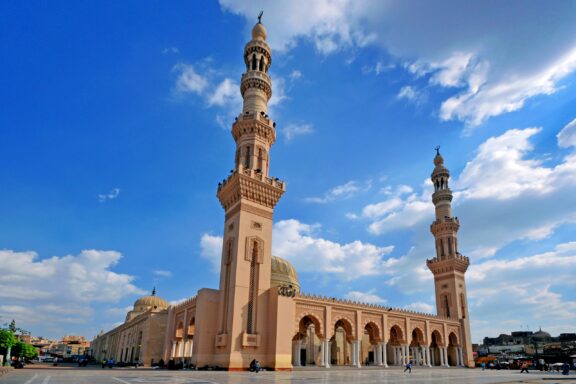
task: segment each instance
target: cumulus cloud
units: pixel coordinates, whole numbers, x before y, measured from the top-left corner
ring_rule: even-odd
[[[390,3],[373,0],[359,2],[347,0],[321,0],[310,3],[303,0],[266,3],[265,23],[269,32],[269,42],[276,51],[285,52],[303,42],[310,42],[322,56],[344,50],[356,50],[368,45],[380,46],[399,63],[409,63],[405,66],[417,76],[428,76],[430,85],[452,89],[456,94],[446,96],[440,107],[439,117],[444,120],[460,120],[467,123],[469,131],[491,117],[522,108],[527,100],[538,95],[548,95],[557,91],[561,80],[576,69],[576,25],[573,19],[573,5],[569,2],[531,2],[513,1],[504,5],[490,1],[471,4],[455,1],[445,1],[440,4],[428,2],[418,3],[418,12],[414,11],[415,4],[411,2]],[[254,23],[254,16],[261,8],[263,4],[232,0],[219,0],[223,9],[244,16],[250,26]],[[376,67],[365,67],[363,73],[379,72]]]
[[[9,250],[0,250],[0,316],[14,319],[26,326],[52,321],[57,322],[84,323],[89,321],[94,311],[92,305],[99,302],[114,303],[128,296],[145,293],[133,284],[134,276],[114,272],[110,269],[117,264],[122,257],[120,253],[115,251],[85,250],[76,255],[56,256],[41,260],[35,252],[20,252]]]
[[[98,201],[100,202],[104,202],[116,199],[119,195],[120,193],[120,189],[118,188],[113,188],[109,193],[105,194],[99,194],[98,197]]]
[[[320,197],[309,197],[305,198],[305,201],[311,203],[323,204],[339,200],[347,199],[352,197],[362,192],[370,190],[372,186],[371,180],[368,181],[363,185],[356,181],[352,180],[344,184],[333,187],[322,196]]]
[[[302,223],[297,220],[281,220],[274,224],[273,233],[273,254],[277,255],[291,261],[298,271],[307,272],[323,272],[332,274],[344,279],[356,279],[362,277],[388,273],[390,267],[396,263],[397,259],[384,257],[392,252],[393,246],[380,247],[372,244],[358,241],[342,244],[316,236],[321,226]]]
[[[358,241],[343,244],[325,239],[317,235],[321,228],[319,225],[313,225],[302,223],[296,219],[276,221],[273,228],[273,254],[289,260],[299,272],[323,272],[348,280],[385,273],[398,261],[392,258],[385,258],[393,251],[393,246],[380,247],[375,245]],[[201,255],[211,263],[214,271],[219,271],[222,245],[222,237],[207,234],[203,234],[200,241]]]

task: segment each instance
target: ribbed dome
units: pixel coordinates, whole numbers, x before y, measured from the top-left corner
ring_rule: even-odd
[[[267,34],[266,28],[265,28],[263,24],[259,22],[253,27],[252,32],[252,39],[255,40],[266,40]]]
[[[134,304],[134,311],[142,311],[150,309],[163,309],[168,308],[169,304],[163,299],[157,296],[156,295],[156,289],[154,288],[151,295],[142,297],[137,300]]]
[[[134,304],[134,309],[138,309],[141,307],[163,308],[167,308],[169,305],[164,299],[160,298],[157,296],[146,296],[139,298]]]
[[[294,267],[286,260],[276,256],[272,256],[271,261],[271,287],[280,286],[290,285],[294,287],[299,293],[300,289],[297,273]]]

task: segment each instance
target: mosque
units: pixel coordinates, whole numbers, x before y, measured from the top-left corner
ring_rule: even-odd
[[[448,186],[450,175],[438,150],[434,160],[434,168],[431,177],[434,187],[435,220],[430,227],[435,240],[437,254],[426,262],[434,276],[437,315],[430,314],[301,293],[296,270],[288,261],[272,255],[272,233],[274,208],[285,191],[285,182],[269,175],[270,149],[276,138],[275,123],[268,115],[268,103],[272,94],[271,79],[268,74],[272,61],[272,52],[266,41],[267,31],[259,19],[244,50],[246,72],[242,75],[240,89],[243,99],[243,109],[232,126],[232,135],[236,143],[234,171],[218,185],[217,196],[225,212],[224,230],[219,289],[203,288],[194,296],[177,305],[170,305],[155,294],[138,299],[123,324],[96,337],[93,342],[93,354],[97,359],[112,358],[120,362],[137,362],[147,367],[162,360],[173,360],[198,367],[212,366],[230,370],[246,370],[253,359],[259,360],[262,366],[274,370],[290,370],[297,366],[314,365],[327,368],[344,365],[360,368],[365,365],[385,367],[405,364],[410,361],[419,366],[473,366],[465,277],[470,260],[458,252],[457,234],[460,223],[451,210],[452,193]]]

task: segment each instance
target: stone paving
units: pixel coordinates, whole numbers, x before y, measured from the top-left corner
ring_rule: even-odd
[[[275,384],[298,384],[307,383],[330,384],[334,383],[357,384],[388,383],[461,383],[465,384],[518,383],[534,384],[539,383],[576,383],[576,375],[570,376],[536,372],[521,374],[517,371],[482,371],[478,369],[454,368],[415,368],[411,374],[404,373],[402,368],[374,369],[352,369],[348,368],[324,370],[318,369],[308,369],[290,372],[262,372],[258,373],[240,372],[173,371],[129,368],[123,369],[117,368],[113,369],[41,366],[36,365],[32,368],[29,366],[24,369],[16,370],[0,378],[0,384],[161,384],[242,384],[246,383]]]

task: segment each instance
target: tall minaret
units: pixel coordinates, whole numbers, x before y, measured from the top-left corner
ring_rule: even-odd
[[[266,44],[266,30],[260,19],[252,30],[252,39],[245,45],[244,56],[246,72],[242,75],[240,89],[243,99],[243,108],[232,127],[232,134],[236,143],[235,163],[234,170],[218,187],[217,195],[225,211],[225,219],[220,280],[221,299],[215,344],[216,364],[229,369],[245,369],[254,357],[266,365],[266,327],[268,312],[268,303],[266,293],[270,289],[273,210],[285,190],[285,184],[278,179],[269,177],[270,149],[276,138],[275,124],[268,115],[268,102],[272,94],[271,80],[268,74],[272,59],[270,47]]]
[[[472,353],[470,329],[465,279],[465,273],[469,265],[469,259],[458,252],[458,243],[457,234],[459,227],[458,218],[452,216],[451,202],[453,197],[448,184],[450,175],[448,170],[444,165],[444,161],[437,146],[434,161],[435,168],[430,176],[435,189],[432,198],[435,208],[435,220],[431,226],[431,231],[435,238],[436,244],[436,257],[427,260],[427,265],[434,275],[436,296],[437,314],[443,316],[460,321],[462,330],[459,341],[464,353],[464,361],[467,365],[474,364]]]

